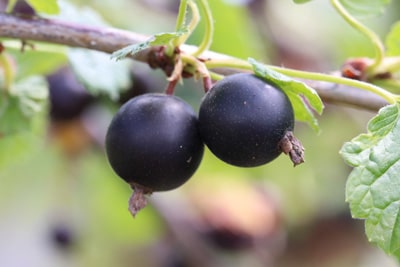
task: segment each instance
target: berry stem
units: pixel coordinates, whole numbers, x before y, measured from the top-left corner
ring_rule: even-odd
[[[214,72],[210,72],[212,71],[208,72],[210,73],[210,77],[212,80],[216,80],[217,81],[222,79],[226,76],[218,74]]]
[[[180,54],[180,57],[184,65],[187,65],[194,66],[196,72],[195,74],[199,76],[203,80],[203,84],[205,92],[206,92],[210,89],[212,85],[212,81],[210,75],[210,73],[205,63],[192,55],[184,54]]]
[[[322,81],[336,83],[358,88],[367,91],[371,92],[385,99],[388,103],[392,104],[396,102],[396,96],[390,92],[389,92],[384,89],[372,84],[360,81],[332,75],[320,73],[304,71],[297,70],[274,66],[266,65],[268,67],[285,75],[304,79]],[[248,62],[243,60],[237,59],[231,58],[233,59],[228,59],[210,60],[205,63],[209,69],[216,68],[220,68],[225,67],[253,71],[253,66]]]
[[[175,63],[173,71],[171,75],[167,79],[169,82],[165,91],[165,93],[169,95],[173,95],[174,93],[175,88],[178,82],[181,78],[182,73],[183,69],[183,63],[179,54],[178,55],[175,59]]]
[[[207,93],[212,87],[212,78],[211,80],[210,76],[206,76],[204,77],[203,78],[203,84],[205,93]]]
[[[179,80],[177,79],[174,79],[170,80],[165,90],[165,94],[169,95],[173,95],[175,90],[175,88]]]
[[[177,32],[181,30],[184,28],[186,20],[187,8],[188,0],[181,0],[180,3],[179,9],[176,22],[175,31]],[[177,38],[173,41],[169,43],[166,47],[165,51],[166,55],[171,56],[173,55],[175,48],[180,46],[185,39],[182,39],[182,36],[181,38]]]
[[[208,0],[197,0],[198,6],[203,14],[203,16],[205,19],[205,31],[204,36],[202,41],[195,52],[193,52],[192,56],[196,57],[200,56],[203,52],[209,49],[211,45],[214,31],[214,27],[212,15],[211,10],[208,4]]]
[[[344,7],[339,0],[331,0],[331,4],[347,23],[355,29],[367,37],[371,42],[375,50],[375,57],[374,61],[368,68],[368,73],[373,73],[375,69],[379,67],[383,60],[385,55],[385,51],[384,46],[381,40],[377,34],[361,23],[352,16]]]
[[[178,31],[184,26],[186,18],[187,8],[187,0],[181,0],[180,3],[177,19],[176,24],[175,30]]]

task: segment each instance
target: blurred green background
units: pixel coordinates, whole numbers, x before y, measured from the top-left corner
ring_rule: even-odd
[[[0,137],[0,266],[11,267],[105,266],[125,267],[132,266],[167,267],[216,266],[266,266],[289,267],[338,266],[343,267],[398,266],[393,260],[368,243],[364,234],[363,222],[352,219],[344,198],[346,178],[350,170],[337,154],[342,144],[366,129],[366,123],[375,114],[359,110],[328,105],[319,120],[322,132],[318,135],[304,124],[297,124],[295,133],[306,149],[306,163],[294,168],[288,158],[282,156],[270,164],[256,168],[237,168],[221,162],[207,151],[199,169],[189,182],[177,190],[152,194],[150,204],[133,219],[127,209],[127,202],[131,192],[130,188],[114,174],[107,162],[102,145],[108,123],[120,104],[104,96],[96,96],[78,115],[60,119],[46,115],[35,130]],[[264,62],[299,69],[326,72],[338,69],[348,57],[373,56],[373,50],[367,40],[344,23],[327,1],[314,1],[304,5],[296,5],[290,0],[211,0],[210,4],[215,22],[215,33],[212,50],[242,58],[252,57]],[[72,1],[81,8],[91,8],[112,26],[149,35],[174,29],[179,1],[149,0]],[[151,70],[141,63],[129,61],[135,94],[145,91],[162,91],[167,83],[160,70]],[[385,15],[364,21],[383,37],[398,18],[400,3],[393,0]],[[176,94],[190,103],[197,109],[203,94],[200,82],[185,80],[177,89]],[[28,54],[15,54],[17,67],[30,66]],[[200,25],[188,42],[197,45],[201,40],[204,26]],[[60,57],[59,64],[49,71],[49,75],[67,62],[64,57]]]

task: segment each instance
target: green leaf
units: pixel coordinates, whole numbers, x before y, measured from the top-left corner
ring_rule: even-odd
[[[4,95],[0,98],[0,135],[6,135],[31,129],[33,120],[35,116],[43,112],[46,105],[46,101],[48,98],[48,86],[46,81],[43,77],[37,76],[32,76],[12,84],[8,94]]]
[[[399,21],[394,24],[393,25],[390,31],[386,37],[385,44],[386,42],[386,54],[389,56],[400,56],[400,21]]]
[[[47,75],[53,72],[57,69],[64,65],[68,62],[67,56],[62,52],[64,51],[57,52],[40,50],[39,48],[35,46],[35,50],[28,49],[22,53],[21,53],[19,49],[7,49],[13,56],[18,65],[16,77],[18,80],[34,75]]]
[[[57,0],[27,0],[28,3],[32,6],[35,11],[39,13],[54,14],[58,14],[60,11],[60,9],[57,3]]]
[[[94,95],[105,94],[114,100],[118,99],[120,92],[127,89],[131,85],[130,66],[130,61],[121,61],[117,62],[110,60],[109,55],[104,53],[82,49],[75,48],[71,48],[68,53],[71,66],[75,74],[85,87]]]
[[[351,141],[344,144],[340,152],[346,163],[354,168],[348,178],[346,189],[346,200],[350,206],[353,217],[365,219],[366,234],[370,242],[376,244],[387,253],[395,256],[400,260],[400,149],[400,104],[398,103],[382,108],[377,115],[368,124],[368,133],[362,134],[356,137]]]
[[[313,113],[310,107],[315,110],[318,114],[322,114],[324,106],[320,98],[314,89],[310,87],[304,83],[293,79],[292,78],[275,71],[269,68],[263,64],[256,61],[250,58],[249,61],[252,65],[256,75],[261,77],[267,81],[282,89],[286,93],[292,104],[294,111],[296,120],[308,123],[314,130],[318,132],[319,130],[318,122]]]
[[[42,110],[44,102],[48,97],[48,86],[46,81],[43,77],[39,76],[31,76],[12,85],[10,89],[10,95],[18,99],[19,107],[22,112],[26,117],[30,117]]]
[[[362,18],[372,17],[374,16],[381,15],[384,11],[386,7],[391,1],[392,0],[340,0],[340,1],[345,8],[353,15]]]
[[[131,84],[130,70],[131,62],[127,61],[115,62],[109,59],[109,55],[101,52],[78,48],[69,48],[67,53],[69,62],[75,74],[80,81],[92,94],[96,95],[105,94],[114,100],[118,99],[119,92],[127,89]],[[89,25],[107,27],[108,25],[96,11],[88,7],[79,8],[66,1],[59,0],[61,12],[56,18],[84,25]]]
[[[169,32],[161,33],[154,35],[147,40],[143,42],[127,46],[114,52],[111,56],[111,59],[120,60],[125,58],[128,56],[133,55],[141,51],[151,47],[156,46],[167,45],[174,40],[187,33],[189,29],[185,28],[184,28],[176,32]]]

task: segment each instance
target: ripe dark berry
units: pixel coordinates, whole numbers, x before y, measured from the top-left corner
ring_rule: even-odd
[[[222,249],[224,249],[230,251],[239,250],[251,247],[253,243],[252,237],[242,233],[232,231],[229,229],[225,229],[221,228],[223,229],[213,229],[210,231],[206,233],[206,237],[211,241],[217,246]]]
[[[106,138],[106,150],[109,162],[116,173],[138,191],[145,193],[175,189],[184,183],[194,174],[200,163],[203,155],[204,145],[198,132],[198,122],[196,114],[188,104],[179,98],[174,96],[154,93],[142,95],[134,98],[123,105],[113,119],[109,127]],[[133,197],[130,202],[130,209],[136,211],[141,208],[140,200]]]
[[[57,225],[52,229],[51,230],[51,240],[55,246],[59,249],[63,251],[67,251],[71,249],[75,244],[75,236],[71,228],[66,225]]]
[[[81,83],[77,79],[70,68],[65,67],[48,76],[47,80],[49,84],[50,112],[51,119],[58,121],[72,120],[80,116],[87,107],[93,102],[94,98],[89,94]]]
[[[281,152],[290,153],[293,147],[291,140],[293,135],[286,135],[294,129],[294,115],[292,106],[286,95],[278,88],[251,74],[240,73],[228,76],[215,84],[205,96],[201,104],[199,114],[199,127],[202,138],[210,150],[220,159],[232,165],[244,167],[254,167],[270,162],[279,156]]]

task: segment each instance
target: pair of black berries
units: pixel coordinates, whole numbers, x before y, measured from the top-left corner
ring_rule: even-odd
[[[291,104],[286,95],[278,88],[251,74],[240,73],[228,76],[214,85],[207,93],[203,99],[201,104],[198,118],[191,106],[176,96],[161,94],[146,94],[133,98],[122,106],[113,119],[109,127],[106,138],[106,150],[109,162],[116,173],[123,179],[130,184],[135,191],[147,194],[156,191],[164,191],[176,188],[183,184],[194,174],[201,162],[204,150],[204,144],[220,159],[232,165],[243,167],[252,167],[265,164],[275,159],[283,152],[293,154],[292,135],[294,124],[294,116]],[[136,211],[144,205],[142,198],[133,196],[130,201],[130,209]],[[294,152],[295,156],[303,153],[301,149]]]

